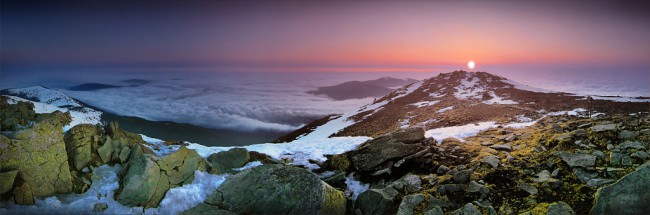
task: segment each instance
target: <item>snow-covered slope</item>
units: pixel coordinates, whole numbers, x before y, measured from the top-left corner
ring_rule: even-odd
[[[72,120],[70,124],[64,126],[64,131],[66,131],[78,124],[101,124],[101,118],[102,112],[85,106],[73,98],[66,95],[61,91],[39,86],[34,87],[10,89],[0,91],[0,95],[6,95],[10,104],[13,104],[20,101],[29,102],[34,104],[34,109],[36,113],[51,113],[55,111],[69,112],[71,116]]]
[[[398,89],[379,99],[354,111],[349,112],[314,129],[311,133],[304,134],[298,139],[322,138],[332,136],[376,136],[402,128],[414,126],[421,126],[427,129],[435,129],[456,126],[472,125],[478,123],[493,122],[495,126],[512,123],[522,123],[518,118],[522,116],[531,119],[539,119],[549,112],[572,110],[578,108],[587,108],[591,104],[582,96],[531,87],[503,77],[483,72],[477,72],[456,71],[449,73],[442,73],[436,76]],[[622,111],[636,111],[641,105],[617,103],[613,101],[606,101],[601,97],[594,97],[593,105],[595,110],[603,110],[615,103],[621,107]],[[646,102],[650,100],[628,100],[617,101],[635,101]]]

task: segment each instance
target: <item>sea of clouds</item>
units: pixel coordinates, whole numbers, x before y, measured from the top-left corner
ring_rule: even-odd
[[[112,113],[128,116],[135,116],[156,121],[169,121],[192,124],[210,128],[227,129],[246,131],[268,130],[273,131],[290,131],[298,128],[314,119],[330,114],[342,113],[353,110],[362,105],[372,102],[373,98],[336,101],[324,96],[317,96],[305,93],[318,87],[334,85],[353,80],[369,80],[387,76],[399,78],[414,78],[419,80],[435,76],[437,72],[403,72],[399,73],[371,72],[335,72],[331,73],[313,72],[233,72],[141,71],[115,70],[106,71],[84,70],[77,71],[69,70],[58,71],[57,70],[2,74],[2,88],[23,87],[38,85],[60,89],[65,93],[83,102]],[[548,89],[587,95],[650,96],[650,82],[644,72],[620,73],[590,71],[569,73],[560,71],[539,70],[532,73],[516,69],[484,68],[502,72],[497,74],[528,85]],[[71,91],[66,88],[84,83],[99,83],[126,86],[119,88],[114,88],[89,91]],[[149,82],[133,86],[123,80],[140,79]]]

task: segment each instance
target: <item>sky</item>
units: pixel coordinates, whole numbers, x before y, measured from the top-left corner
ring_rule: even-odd
[[[646,1],[438,1],[434,2],[416,1],[235,1],[49,1],[45,2],[2,0],[0,49],[2,69],[6,72],[15,72],[26,67],[71,67],[188,68],[237,71],[433,71],[451,65],[465,65],[468,60],[476,61],[479,69],[483,65],[563,65],[648,67],[650,62],[650,6]]]

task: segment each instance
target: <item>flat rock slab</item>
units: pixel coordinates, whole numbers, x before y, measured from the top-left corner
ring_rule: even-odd
[[[592,167],[595,165],[596,159],[597,157],[593,155],[589,154],[573,153],[563,152],[562,152],[555,154],[559,157],[570,166],[573,167]]]

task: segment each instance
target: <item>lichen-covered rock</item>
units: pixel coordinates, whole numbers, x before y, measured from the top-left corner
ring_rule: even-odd
[[[96,135],[101,134],[101,130],[96,126],[88,124],[81,124],[71,128],[65,135],[64,139],[66,147],[67,154],[70,161],[73,167],[77,170],[81,170],[88,165],[92,158],[92,145],[97,143]]]
[[[160,158],[154,155],[143,153],[144,146],[137,145],[131,151],[130,158],[125,170],[119,195],[117,195],[117,201],[125,205],[133,206],[156,207],[164,197],[166,193],[170,188],[180,186],[191,182],[194,178],[194,173],[196,170],[207,171],[207,163],[198,154],[195,150],[191,150],[183,146],[173,153],[163,158]]]
[[[2,131],[11,130],[16,130],[20,126],[27,126],[30,121],[34,121],[37,115],[33,109],[34,107],[32,103],[28,102],[23,102],[21,101],[14,104],[9,105],[5,97],[0,97],[0,127]]]
[[[62,193],[67,193],[72,191],[72,183],[65,146],[63,139],[62,125],[69,123],[69,113],[55,112],[48,117],[35,124],[30,128],[16,132],[15,139],[4,139],[7,143],[1,144],[3,148],[0,152],[0,169],[4,169],[18,170],[18,176],[31,186],[34,197],[44,197]]]
[[[9,171],[0,173],[0,195],[1,195],[9,191],[10,191],[13,186],[14,182],[18,172],[18,170],[11,170],[13,171]]]
[[[357,170],[366,171],[370,171],[384,162],[390,159],[405,157],[413,154],[423,149],[422,146],[415,144],[405,144],[400,142],[396,142],[388,136],[384,137],[376,138],[365,143],[357,150],[356,150],[351,158],[352,163]]]
[[[34,203],[34,192],[31,186],[26,182],[24,182],[20,185],[16,186],[13,190],[14,202],[15,200],[16,204],[23,205],[33,205]]]
[[[625,176],[615,183],[598,189],[595,200],[594,199],[595,204],[591,210],[591,214],[647,214],[650,209],[650,191],[650,182],[650,161],[636,168],[637,170]]]
[[[398,206],[397,204],[398,200],[398,191],[391,187],[388,187],[383,189],[370,189],[360,194],[357,199],[355,203],[356,207],[360,210],[362,214],[393,214],[397,212]]]
[[[418,191],[422,189],[421,186],[422,183],[420,178],[416,175],[410,173],[405,175],[399,179],[390,184],[392,185],[391,186],[397,190],[400,191],[408,192],[409,193]]]
[[[207,159],[210,163],[217,163],[227,168],[238,168],[243,166],[250,161],[250,156],[248,150],[244,148],[234,148],[227,151],[223,151],[216,153],[210,155]]]
[[[596,159],[597,157],[593,155],[589,154],[573,153],[563,152],[557,153],[558,158],[559,157],[569,165],[569,166],[574,167],[592,167],[595,165]]]
[[[452,212],[451,211],[451,215],[482,215],[481,211],[475,206],[471,203],[467,203],[467,204],[460,208]]]
[[[257,213],[272,214],[344,214],[346,209],[346,200],[344,194],[320,180],[316,175],[302,168],[280,165],[262,165],[229,177],[218,189],[207,198],[205,202],[239,214]]]
[[[397,214],[400,215],[410,215],[414,214],[414,210],[415,208],[426,200],[425,196],[422,194],[412,194],[414,195],[409,195],[404,197],[401,202],[398,209]]]

